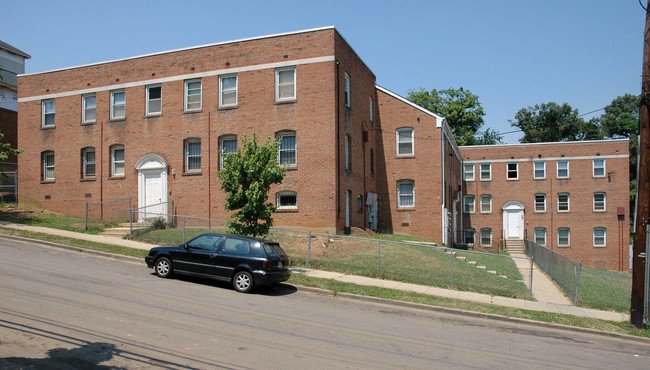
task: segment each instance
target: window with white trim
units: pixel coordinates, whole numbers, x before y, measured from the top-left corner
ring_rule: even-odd
[[[463,240],[465,244],[474,244],[475,240],[475,230],[470,228],[468,229],[464,229],[463,234]]]
[[[558,161],[556,162],[557,170],[557,178],[561,179],[562,178],[569,178],[569,161]]]
[[[593,246],[596,247],[605,247],[606,245],[606,228],[598,227],[597,227],[593,229]]]
[[[110,114],[110,119],[125,119],[125,93],[124,89],[119,91],[111,91],[111,98],[110,105],[111,103]]]
[[[475,170],[475,165],[473,164],[464,164],[464,180],[467,181],[474,181],[475,179],[475,173],[474,168]]]
[[[185,139],[184,144],[185,172],[201,172],[201,139],[191,138],[193,139]]]
[[[534,179],[545,179],[546,177],[545,167],[545,163],[546,162],[543,161],[539,162],[533,162],[534,164]]]
[[[225,136],[220,138],[219,147],[220,159],[219,157],[220,165],[220,169],[225,171],[224,162],[228,155],[235,154],[237,153],[237,137],[233,135],[231,136]]]
[[[595,192],[593,196],[593,211],[597,212],[602,211],[606,211],[606,193],[604,192]]]
[[[570,194],[568,193],[558,193],[557,204],[558,213],[559,212],[569,212],[570,210]]]
[[[363,199],[362,195],[358,195],[357,198],[357,211],[360,212],[363,210]]]
[[[558,231],[558,246],[561,247],[568,247],[570,244],[570,229],[568,228],[559,228]]]
[[[185,81],[185,111],[198,111],[202,109],[202,79],[194,80]]]
[[[511,163],[507,163],[507,180],[518,180],[518,164],[517,162],[513,162]]]
[[[605,160],[603,159],[595,159],[592,161],[593,165],[593,177],[604,177],[606,176],[605,165]]]
[[[372,97],[369,97],[369,121],[372,122],[373,122],[373,114],[374,106]]]
[[[492,242],[492,229],[490,228],[482,228],[480,231],[480,242],[481,246],[491,246]]]
[[[55,172],[54,174],[55,166],[55,157],[53,151],[46,151],[41,153],[41,164],[42,162],[41,171],[41,181],[55,181]]]
[[[120,145],[115,145],[110,148],[111,156],[111,177],[125,177],[125,155],[124,146]]]
[[[83,149],[81,153],[82,167],[82,178],[86,179],[91,178],[96,178],[96,169],[95,150],[93,147],[89,147]]]
[[[414,207],[414,181],[410,180],[402,180],[397,182],[397,190],[398,204],[398,208],[410,208]]]
[[[92,123],[96,122],[96,95],[94,94],[82,95],[82,123]]]
[[[414,132],[413,128],[406,127],[396,129],[396,152],[397,156],[410,156],[414,154]]]
[[[53,98],[49,100],[42,100],[42,128],[50,128],[55,127],[55,102]]]
[[[290,68],[276,69],[276,101],[291,101],[296,99],[296,71],[295,67]]]
[[[481,163],[480,166],[480,180],[483,181],[490,181],[491,179],[491,163]]]
[[[480,198],[480,212],[483,213],[491,213],[492,211],[492,196],[490,195],[481,195]]]
[[[278,161],[280,165],[285,165],[291,167],[295,167],[297,164],[297,153],[296,132],[281,132],[276,135],[277,139],[280,143],[278,151]]]
[[[297,209],[297,193],[292,191],[285,191],[281,192],[278,192],[276,196],[276,209]]]
[[[546,228],[540,227],[534,229],[534,233],[535,243],[545,247],[546,244],[546,238],[547,232]]]
[[[351,166],[350,159],[350,137],[349,135],[345,135],[344,142],[344,168],[346,171],[350,170]]]
[[[544,194],[535,194],[534,197],[534,203],[535,207],[534,208],[534,212],[545,212],[546,210],[546,195]]]
[[[350,85],[350,79],[349,75],[346,72],[344,75],[344,85],[345,91],[344,100],[346,107],[350,107],[351,105]]]
[[[238,102],[238,75],[227,75],[225,76],[220,76],[219,105],[221,107],[233,107],[237,106]]]
[[[160,115],[162,111],[162,89],[161,85],[156,85],[152,86],[146,86],[146,116],[155,115]]]
[[[473,195],[465,195],[463,199],[463,212],[467,214],[470,214],[475,212],[475,196]]]

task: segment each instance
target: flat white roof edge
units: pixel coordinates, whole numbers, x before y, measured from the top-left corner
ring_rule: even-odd
[[[630,141],[626,138],[621,139],[611,139],[593,140],[573,141],[551,142],[528,143],[506,144],[481,145],[471,145],[463,146],[460,148],[488,148],[503,147],[526,146],[542,145],[575,144],[598,143],[614,141]]]
[[[376,84],[375,83],[375,87],[379,90],[405,103],[423,112],[436,118],[438,127],[441,127],[442,121],[444,117],[430,111],[429,110],[414,103],[405,98],[402,97],[397,94],[382,87]]]
[[[153,56],[177,52],[203,48],[228,44],[277,37],[325,30],[330,29],[335,29],[335,25],[329,26],[309,29],[259,36],[207,44],[176,49],[164,51],[129,57],[80,65],[38,72],[34,72],[25,74],[19,74],[18,77],[36,75],[49,73],[73,69],[93,66],[117,62]]]

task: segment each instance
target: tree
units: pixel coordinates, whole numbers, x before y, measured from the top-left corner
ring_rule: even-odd
[[[12,155],[17,155],[19,154],[23,151],[19,149],[12,148],[10,143],[1,143],[4,138],[4,134],[0,132],[0,162],[4,162]],[[4,169],[4,166],[0,165],[0,169]]]
[[[272,203],[266,203],[271,184],[281,184],[286,172],[278,163],[278,142],[269,137],[262,146],[258,145],[256,135],[251,139],[243,137],[243,148],[234,153],[227,156],[224,160],[225,171],[218,172],[218,176],[221,181],[222,188],[226,193],[226,200],[225,209],[230,211],[239,210],[231,215],[228,221],[228,228],[231,233],[257,236],[266,234],[273,223],[271,214],[276,210]]]
[[[458,89],[450,88],[442,90],[438,90],[434,89],[429,92],[423,89],[417,91],[413,90],[409,91],[407,99],[419,105],[446,118],[448,124],[459,146],[468,145],[492,144],[501,143],[501,136],[493,130],[488,129],[482,133],[478,130],[484,123],[483,118],[485,114],[477,96],[470,91],[461,87]]]
[[[523,143],[572,141],[602,139],[602,133],[599,128],[597,120],[593,120],[586,121],[578,116],[578,110],[572,108],[569,104],[565,103],[561,105],[553,102],[550,102],[532,107],[523,108],[515,114],[515,121],[510,121],[511,125],[520,128],[524,133],[524,137],[519,141]]]

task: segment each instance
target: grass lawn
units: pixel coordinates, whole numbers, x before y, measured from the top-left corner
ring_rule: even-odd
[[[0,211],[0,220],[36,226],[46,227],[77,232],[84,232],[85,228],[85,218],[69,216],[47,212],[38,211],[28,212],[20,210],[15,210],[5,204],[1,205],[2,211]],[[94,234],[98,234],[105,229],[116,226],[117,222],[102,222],[89,220],[87,233]]]
[[[629,312],[631,299],[631,293],[632,283],[631,274],[626,275],[616,274],[583,268],[580,275],[579,298],[578,305],[581,306],[603,310],[612,310],[620,312]]]

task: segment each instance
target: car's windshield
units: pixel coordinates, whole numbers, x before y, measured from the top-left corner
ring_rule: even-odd
[[[282,256],[286,255],[286,254],[278,244],[272,244],[265,243],[264,242],[263,247],[267,255],[278,255]]]

